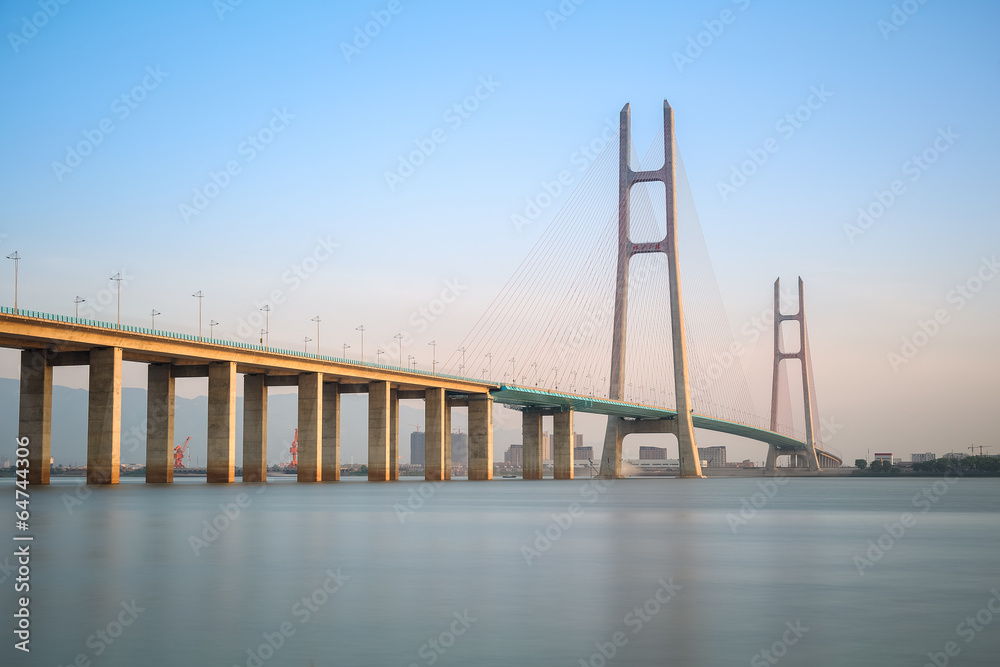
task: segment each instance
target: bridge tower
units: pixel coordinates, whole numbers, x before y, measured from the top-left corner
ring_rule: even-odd
[[[780,278],[776,279],[774,286],[773,318],[774,322],[774,356],[770,416],[770,430],[777,433],[778,421],[778,386],[780,366],[781,362],[788,359],[799,359],[802,377],[805,420],[805,431],[806,451],[804,456],[792,454],[793,467],[807,467],[813,471],[819,471],[819,463],[815,448],[814,425],[813,417],[816,413],[815,399],[810,380],[812,370],[809,352],[804,311],[804,285],[800,276],[798,282],[798,309],[796,313],[786,315],[781,313],[780,302]],[[783,321],[798,321],[799,337],[799,350],[794,353],[782,352],[780,342],[780,328]],[[781,453],[772,442],[769,448],[765,469],[775,471],[777,456]],[[800,457],[805,458],[805,466],[801,464]]]
[[[626,104],[620,112],[619,223],[617,274],[616,282],[609,398],[620,401],[624,385],[627,317],[629,260],[636,254],[661,252],[667,255],[675,393],[677,400],[677,415],[675,429],[679,445],[680,476],[686,478],[703,478],[696,446],[691,410],[684,321],[678,261],[676,208],[676,178],[673,110],[665,99],[663,107],[664,163],[660,170],[634,171],[630,168],[630,105]],[[643,182],[661,182],[665,185],[666,231],[665,238],[659,242],[633,243],[630,238],[630,193],[632,185]],[[609,416],[601,464],[600,477],[613,478],[621,476],[622,441],[626,432],[618,417]]]

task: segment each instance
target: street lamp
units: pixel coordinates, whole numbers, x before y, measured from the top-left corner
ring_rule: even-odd
[[[411,355],[407,355],[407,370],[410,370],[411,365],[415,368],[415,358]]]
[[[365,329],[364,325],[356,327],[356,331],[361,331],[361,348],[360,361],[363,362],[364,353],[363,355],[364,347],[364,333]]]
[[[432,348],[432,374],[436,375],[436,345],[437,345],[436,341],[432,341],[428,343]]]
[[[307,347],[308,341],[309,343],[312,339],[310,337],[306,336],[305,338],[304,336],[304,353],[308,353]]]
[[[150,314],[151,318],[151,329],[155,330],[155,316],[161,314],[160,312],[154,309],[152,309]]]
[[[202,339],[202,305],[204,296],[202,291],[200,290],[193,294],[193,297],[198,299],[199,305],[199,315],[198,336],[198,340],[201,341]]]
[[[87,301],[78,296],[76,296],[74,300],[75,306],[75,319],[79,319],[79,304]]]
[[[381,364],[380,360],[380,356],[385,353],[383,350],[379,349],[377,349],[377,363]]]
[[[460,375],[464,378],[465,364],[465,355],[466,347],[462,347],[458,349],[461,353]]]
[[[488,353],[484,356],[486,356],[488,360],[488,378],[486,379],[492,380],[492,353]]]
[[[210,339],[214,339],[214,326],[218,325],[220,323],[216,321],[211,319],[210,320]]]
[[[402,368],[402,340],[403,336],[402,333],[397,333],[393,338],[398,340],[399,356],[399,367]]]
[[[121,284],[122,278],[120,273],[117,273],[109,279],[117,282],[117,319],[116,326],[120,328],[120,294]]]
[[[511,375],[512,381],[512,383],[516,383],[516,369],[515,367],[516,363],[515,358],[512,357],[509,361],[512,365]]]
[[[15,271],[15,284],[14,307],[15,314],[17,314],[18,308],[18,265],[21,258],[17,250],[6,256],[6,258],[14,261]]]
[[[538,366],[537,362],[533,362],[531,365],[534,370],[535,380],[535,385],[537,388],[539,380],[538,376],[537,367]]]
[[[316,352],[318,356],[320,353],[320,327],[321,319],[319,314],[310,320],[316,322],[317,328],[317,334],[316,343],[317,341]]]
[[[265,339],[265,349],[269,349],[269,313],[271,310],[270,304],[266,304],[266,305],[258,310],[265,312],[265,327],[264,331]]]
[[[570,386],[570,392],[573,392],[576,384],[577,373],[578,372],[574,370],[571,374],[573,377],[573,381]]]
[[[346,352],[350,347],[350,345],[345,343],[343,345],[342,358],[346,360],[347,359]]]
[[[558,367],[554,367],[553,366],[552,371],[554,371],[554,387],[557,391],[558,389]]]

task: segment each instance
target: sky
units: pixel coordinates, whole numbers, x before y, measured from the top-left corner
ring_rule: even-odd
[[[5,97],[0,169],[0,252],[19,252],[18,306],[68,316],[82,297],[81,316],[114,321],[116,304],[112,274],[122,274],[121,321],[146,327],[155,308],[157,328],[196,333],[199,301],[219,336],[257,342],[261,305],[268,304],[271,345],[297,348],[316,335],[312,317],[322,316],[321,352],[358,355],[363,324],[367,360],[404,331],[419,366],[429,368],[432,339],[440,359],[458,347],[583,177],[579,157],[630,102],[634,144],[642,155],[660,128],[663,99],[675,109],[676,139],[734,337],[769,304],[774,278],[806,280],[809,333],[821,413],[835,426],[829,440],[849,461],[875,451],[943,453],[982,444],[1000,453],[994,413],[1000,393],[1000,279],[996,175],[1000,5],[994,2],[655,2],[549,1],[508,3],[183,1],[168,3],[10,1],[0,4],[0,80]],[[526,226],[514,222],[564,169],[573,182]],[[13,303],[13,262],[0,272],[0,303]],[[0,350],[0,377],[17,377],[17,351]],[[57,368],[59,384],[86,387],[85,371]],[[762,445],[743,442],[733,458],[763,459]],[[126,386],[145,386],[142,367],[128,365]],[[195,382],[178,389],[195,395],[204,389]],[[584,432],[598,444],[601,426]]]

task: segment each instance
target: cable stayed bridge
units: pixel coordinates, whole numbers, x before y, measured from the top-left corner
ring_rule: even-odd
[[[819,419],[800,278],[796,313],[782,313],[780,282],[774,284],[772,376],[769,411],[761,417],[724,309],[687,185],[675,151],[673,110],[665,101],[663,127],[644,161],[662,164],[655,169],[635,171],[628,104],[621,111],[617,156],[610,141],[536,245],[440,373],[209,338],[0,307],[0,347],[21,349],[19,437],[29,445],[29,481],[48,484],[51,446],[52,367],[63,365],[89,365],[87,483],[118,483],[121,433],[121,362],[147,363],[146,481],[172,482],[175,378],[208,377],[208,482],[235,482],[237,376],[243,375],[243,481],[266,481],[268,386],[298,386],[298,481],[334,481],[340,479],[340,396],[349,393],[368,393],[368,476],[373,482],[399,479],[399,400],[425,400],[425,479],[451,479],[451,409],[468,408],[469,480],[485,480],[493,477],[493,405],[499,403],[521,411],[525,479],[542,479],[542,417],[552,415],[554,477],[573,478],[573,418],[577,412],[608,416],[600,470],[601,477],[621,477],[623,438],[636,433],[671,433],[677,437],[680,477],[703,477],[696,444],[696,428],[744,437],[766,444],[769,471],[786,455],[793,467],[812,469],[841,465],[841,456],[818,438]],[[794,425],[787,361],[797,360],[802,380],[803,429]],[[786,352],[784,322],[792,322],[799,349]]]

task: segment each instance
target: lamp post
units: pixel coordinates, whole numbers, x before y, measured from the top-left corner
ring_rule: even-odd
[[[411,366],[415,367],[415,358],[411,355],[407,355],[407,370],[410,370]]]
[[[402,340],[403,336],[401,332],[396,334],[393,338],[398,340],[399,356],[399,367],[402,368]]]
[[[361,344],[360,355],[359,359],[362,363],[364,360],[364,335],[365,329],[364,325],[359,325],[355,330],[361,332]]]
[[[316,352],[318,356],[320,353],[320,327],[321,319],[319,315],[318,315],[311,319],[311,321],[316,322],[317,328],[317,334],[316,343],[317,341]]]
[[[512,383],[516,383],[516,367],[515,369],[516,363],[515,358],[512,358],[508,360],[512,365],[511,375]]]
[[[270,304],[266,304],[266,305],[258,310],[265,312],[265,328],[264,332],[265,338],[265,349],[269,349],[269,313],[271,310]]]
[[[386,353],[382,350],[380,349],[377,349],[377,363],[381,364],[380,360],[381,354],[382,354]]]
[[[201,341],[202,339],[202,305],[204,296],[202,291],[200,290],[195,293],[192,296],[198,299],[199,307],[199,315],[198,336],[198,340]]]
[[[17,251],[14,252],[6,256],[6,258],[14,261],[15,273],[15,283],[14,306],[15,314],[17,314],[18,308],[18,267],[21,257]]]
[[[209,325],[210,327],[210,339],[214,339],[214,326],[218,325],[219,323],[220,322],[210,319]]]
[[[304,353],[308,353],[307,347],[308,341],[309,343],[312,339],[310,337],[306,336],[305,338],[304,336]]]
[[[485,354],[488,360],[488,365],[487,369],[488,371],[488,375],[487,379],[491,381],[492,379],[492,352]]]
[[[557,391],[558,389],[558,367],[553,367],[552,370],[554,373],[554,387]]]
[[[534,369],[535,381],[535,385],[537,388],[539,380],[537,368],[538,365],[537,362],[533,362],[530,366]]]
[[[76,296],[74,300],[75,308],[75,319],[79,319],[79,304],[87,301],[78,296]]]
[[[460,375],[464,378],[465,366],[465,355],[466,347],[462,347],[458,349],[461,353]]]
[[[350,345],[346,343],[344,343],[342,347],[343,348],[342,353],[342,358],[346,360],[347,358],[346,353],[348,348],[349,350],[350,346]]]
[[[155,330],[155,316],[161,314],[160,312],[154,309],[152,309],[150,314],[151,318],[151,329]]]
[[[437,345],[436,341],[432,341],[428,343],[432,348],[432,374],[436,376],[436,345]]]
[[[109,279],[117,282],[117,315],[116,326],[120,328],[120,294],[121,284],[122,278],[120,273],[117,273]]]

